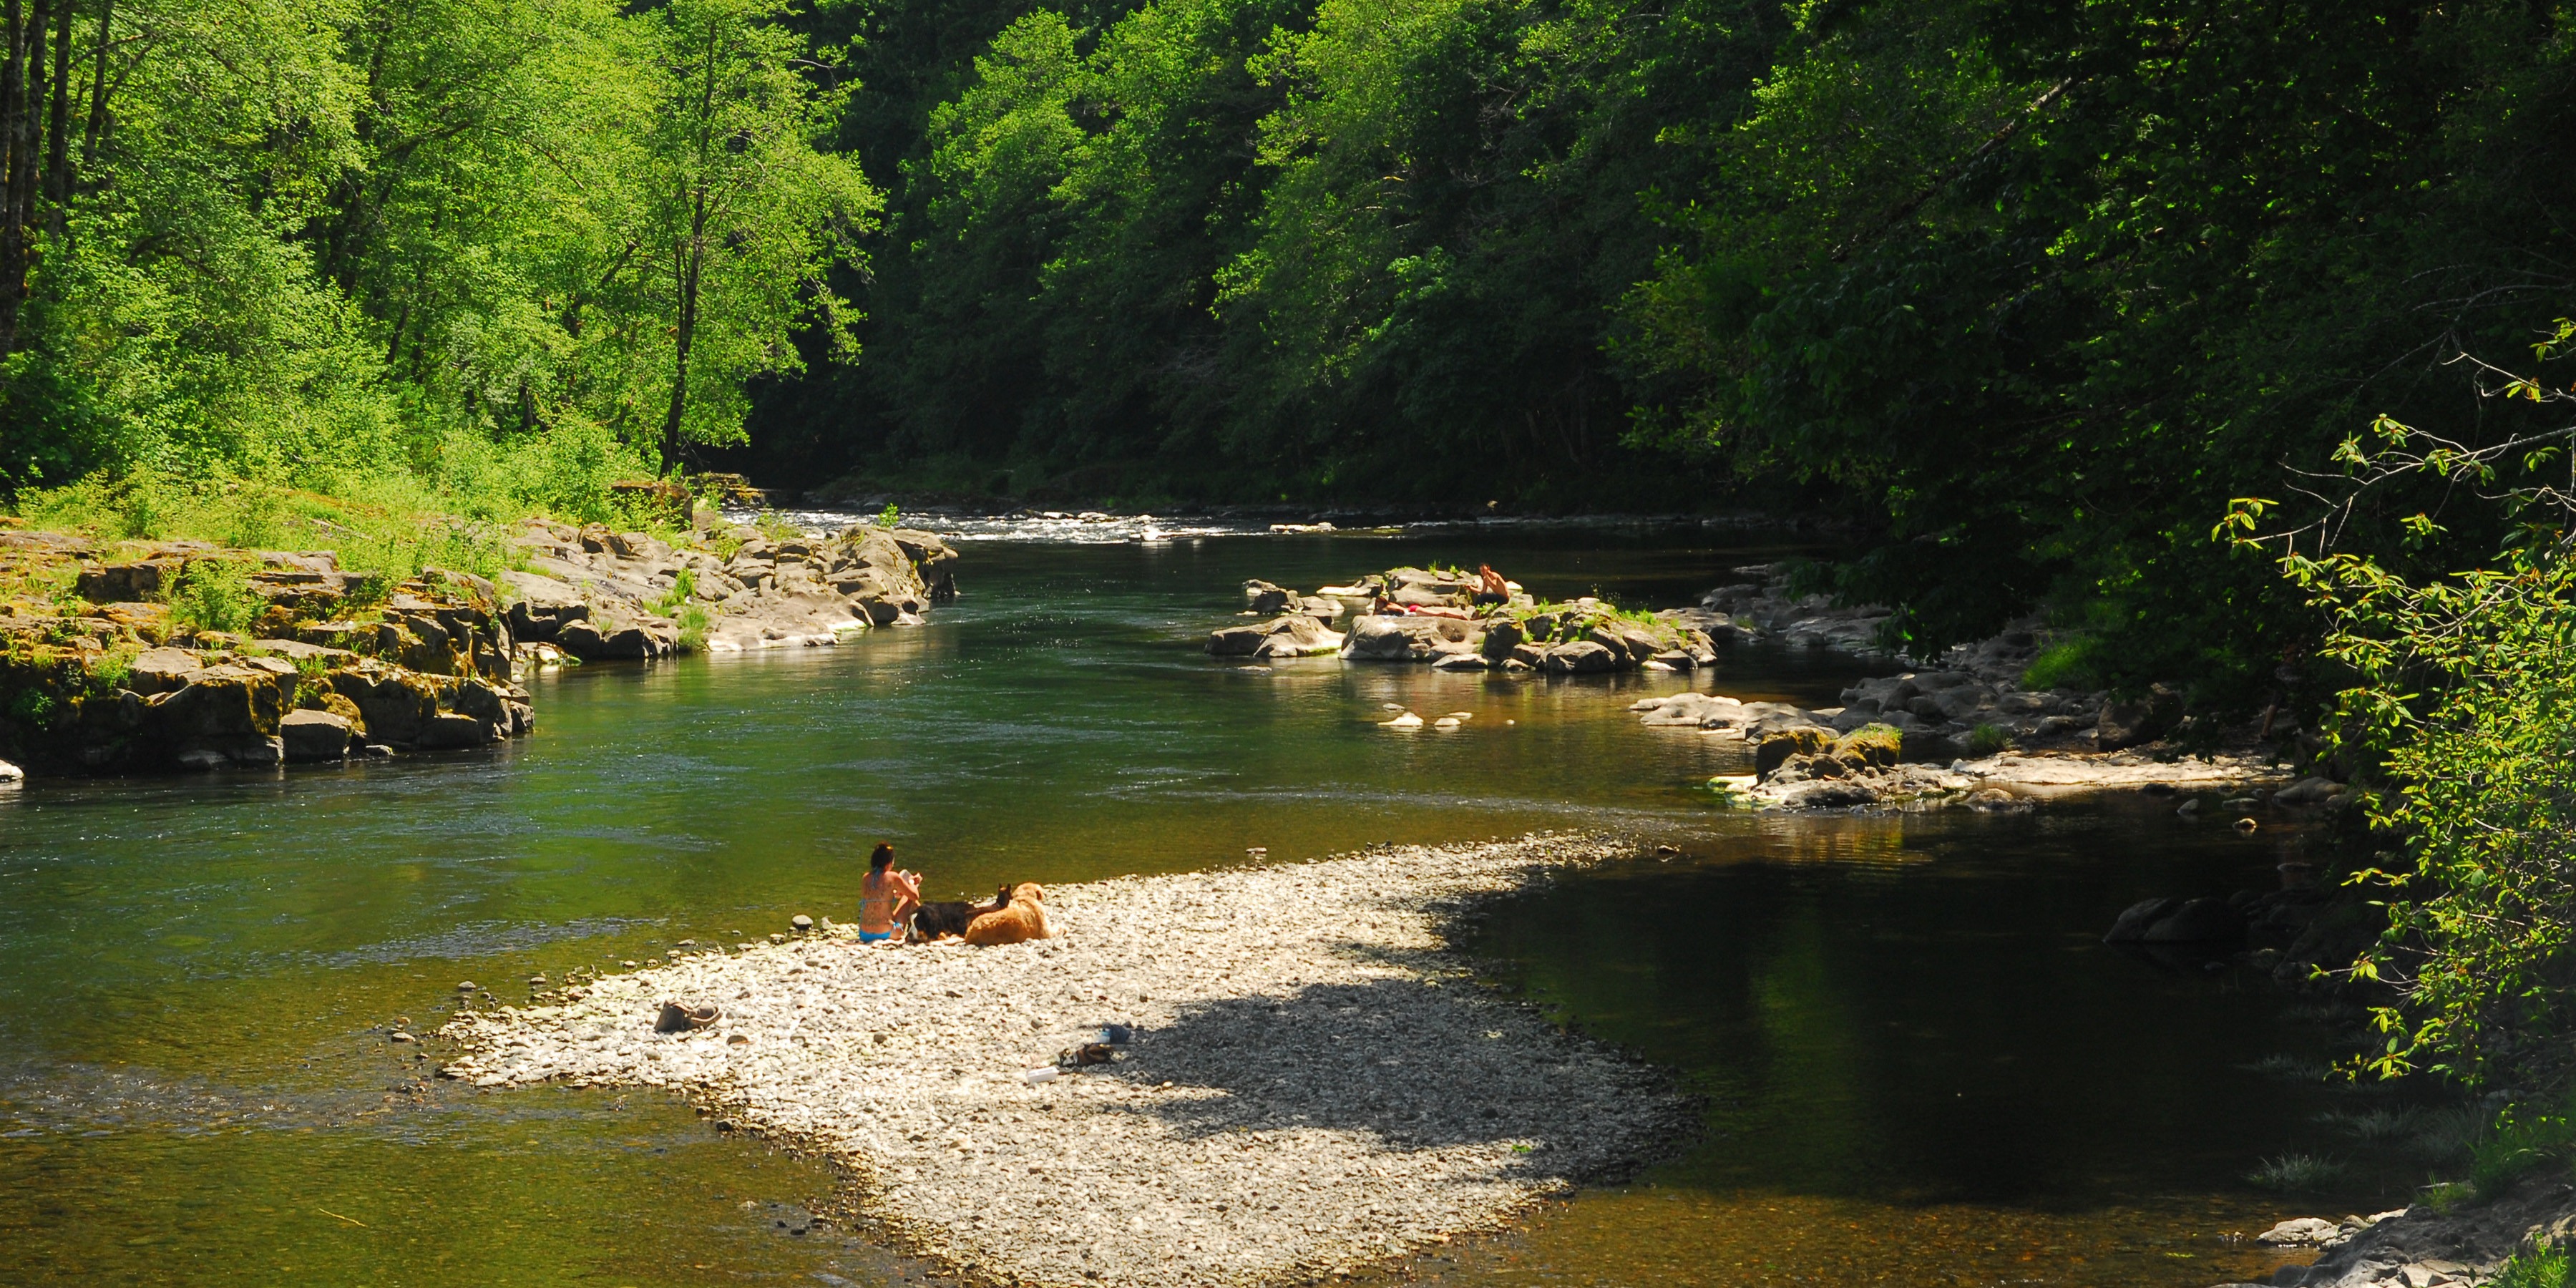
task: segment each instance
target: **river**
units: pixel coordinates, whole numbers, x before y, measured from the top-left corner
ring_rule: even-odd
[[[425,1076],[433,1064],[384,1036],[396,1016],[433,1028],[464,980],[518,1001],[529,979],[782,930],[795,912],[848,917],[869,844],[890,839],[937,895],[1233,862],[1572,827],[1624,831],[1675,852],[1562,883],[1502,906],[1467,946],[1531,1000],[1674,1071],[1708,1100],[1706,1132],[1637,1180],[1547,1205],[1523,1233],[1463,1242],[1396,1272],[1455,1284],[2210,1284],[2277,1263],[2238,1238],[2283,1216],[2358,1210],[2408,1177],[2360,1176],[2346,1193],[2289,1200],[2245,1183],[2263,1157],[2353,1151],[2320,1116],[2367,1100],[2291,1074],[2329,1054],[2323,1017],[2249,972],[2164,969],[2099,945],[2101,929],[2138,897],[2267,887],[2295,828],[2246,837],[2135,798],[2008,816],[1788,819],[1724,812],[1693,784],[1741,768],[1742,753],[1691,731],[1642,728],[1623,710],[1632,696],[1687,686],[1821,705],[1864,667],[1845,658],[1734,647],[1713,676],[1523,678],[1311,659],[1264,667],[1207,659],[1197,647],[1253,576],[1308,587],[1403,563],[1490,561],[1539,593],[1669,607],[1791,548],[1715,527],[1503,526],[1304,536],[1188,534],[1155,543],[1078,541],[1080,526],[980,525],[963,544],[962,597],[922,629],[880,632],[851,647],[578,668],[536,679],[540,732],[517,746],[289,773],[35,784],[0,801],[0,1221],[12,1283],[696,1284],[894,1282],[922,1272],[809,1215],[833,1193],[827,1167],[728,1136],[667,1096],[558,1089],[481,1095]],[[1457,731],[1380,729],[1386,703],[1475,716]]]

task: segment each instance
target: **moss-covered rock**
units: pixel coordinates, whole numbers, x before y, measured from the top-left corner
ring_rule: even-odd
[[[1767,777],[1793,757],[1823,753],[1832,749],[1836,740],[1831,730],[1812,725],[1796,725],[1772,731],[1757,744],[1755,760],[1756,775]]]
[[[1832,749],[1833,755],[1847,763],[1876,768],[1884,768],[1898,763],[1903,754],[1903,733],[1894,726],[1873,722],[1851,731],[1836,741]]]

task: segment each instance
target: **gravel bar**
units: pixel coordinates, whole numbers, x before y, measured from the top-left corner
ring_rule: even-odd
[[[823,1151],[852,1169],[862,1210],[901,1248],[982,1280],[1019,1284],[1262,1285],[1307,1281],[1502,1224],[1546,1194],[1632,1171],[1691,1131],[1691,1103],[1654,1069],[1550,1025],[1529,1005],[1489,998],[1442,938],[1442,923],[1477,901],[1634,851],[1592,835],[1537,834],[1495,844],[1381,848],[1325,860],[1113,880],[1048,890],[1056,938],[1008,947],[865,947],[827,936],[685,955],[662,967],[602,979],[531,1007],[466,1013],[445,1027],[465,1051],[445,1072],[491,1088],[551,1081],[681,1088],[757,1132]],[[1135,1030],[1119,1061],[1032,1082],[1028,1075],[1113,1022]],[[662,1001],[718,1005],[723,1018],[694,1032],[653,1031]]]

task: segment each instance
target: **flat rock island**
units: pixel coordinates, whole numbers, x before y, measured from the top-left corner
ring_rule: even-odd
[[[1379,848],[1335,859],[1103,881],[1047,891],[1055,938],[986,949],[949,944],[883,949],[823,935],[681,955],[665,965],[570,988],[546,1005],[464,1013],[445,1028],[465,1050],[445,1071],[492,1088],[547,1081],[682,1088],[747,1127],[825,1152],[851,1169],[867,1212],[905,1249],[987,1280],[1032,1284],[1257,1285],[1303,1281],[1502,1224],[1541,1196],[1629,1171],[1691,1134],[1692,1104],[1649,1067],[1554,1026],[1528,1005],[1487,996],[1441,929],[1479,901],[1631,852],[1604,838],[1544,834],[1484,845]],[[1058,1053],[1096,1041],[1108,1024],[1127,1028],[1119,1060],[1058,1071]],[[657,1032],[666,1001],[712,1021]]]

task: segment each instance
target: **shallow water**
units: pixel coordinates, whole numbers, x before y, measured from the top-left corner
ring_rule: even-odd
[[[937,895],[1239,861],[1255,845],[1284,860],[1386,841],[1463,841],[1557,826],[1616,829],[1678,850],[1508,903],[1472,939],[1499,978],[1587,1029],[1640,1050],[1710,1097],[1708,1133],[1635,1183],[1551,1206],[1526,1235],[1470,1241],[1405,1269],[1451,1282],[2209,1283],[2273,1263],[2223,1239],[2286,1214],[2349,1210],[2407,1178],[2360,1177],[2356,1193],[2285,1202],[2240,1181],[2263,1155],[2347,1150],[2312,1119],[2336,1102],[2324,1088],[2243,1069],[2262,1055],[2321,1058],[2325,1032],[2284,1018],[2285,999],[2260,980],[2145,964],[2099,946],[2100,928],[2136,897],[2264,884],[2295,829],[2246,838],[2139,804],[2063,809],[2028,818],[1764,819],[1719,811],[1691,786],[1742,757],[1694,732],[1641,728],[1622,708],[1692,676],[1519,679],[1312,659],[1265,667],[1208,660],[1195,647],[1253,575],[1307,588],[1398,563],[1491,561],[1540,593],[1666,607],[1784,550],[1707,528],[1447,528],[1392,535],[1204,536],[1152,544],[1001,540],[1028,530],[994,524],[966,544],[962,600],[920,630],[881,633],[853,647],[574,670],[538,681],[540,733],[517,747],[324,770],[31,786],[0,805],[0,1121],[0,1220],[15,1282],[721,1283],[892,1279],[919,1272],[806,1215],[832,1193],[828,1169],[725,1136],[667,1096],[550,1090],[480,1095],[421,1078],[432,1064],[382,1036],[397,1015],[433,1028],[465,979],[516,1001],[528,976],[632,962],[684,939],[731,942],[782,928],[792,912],[849,917],[866,846],[888,838]],[[1860,668],[1836,659],[1739,648],[1698,684],[1741,696],[1826,702]],[[1474,716],[1456,732],[1381,730],[1388,703]]]

